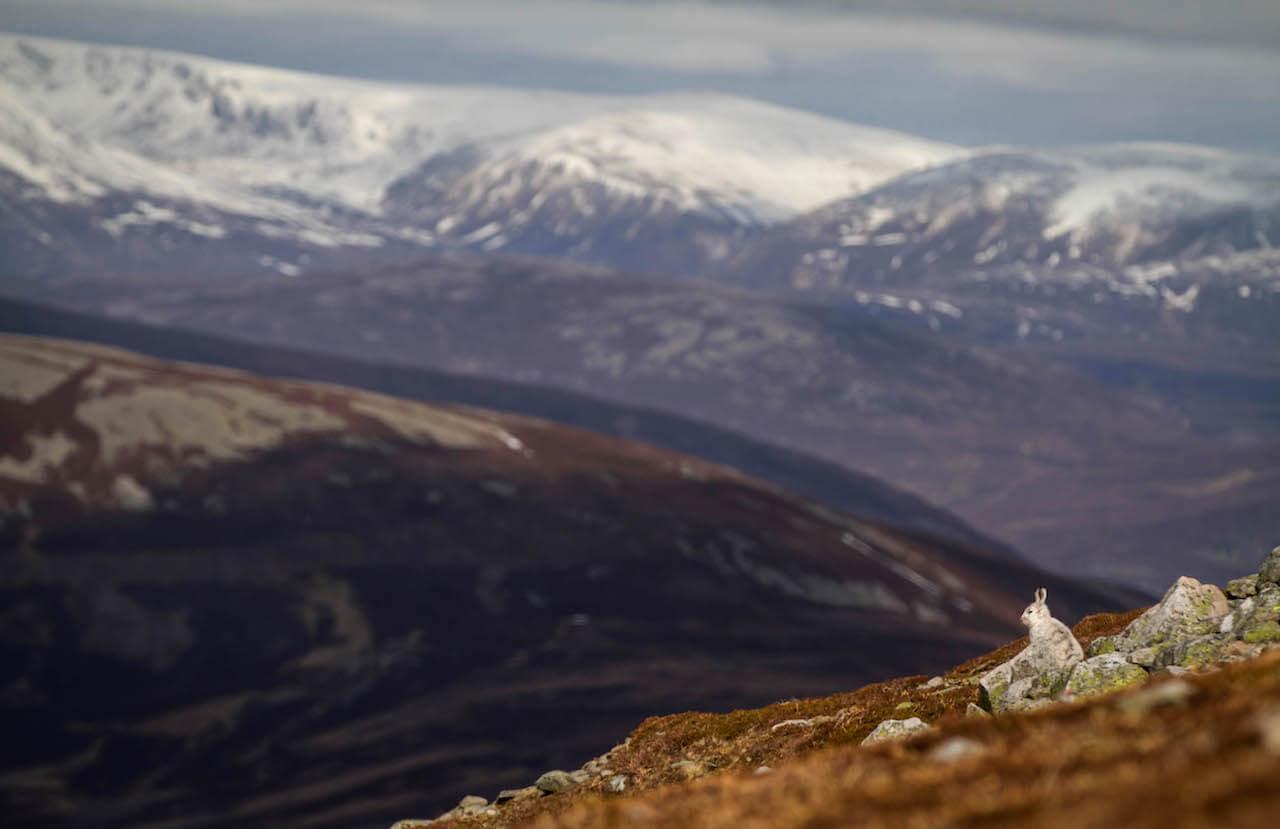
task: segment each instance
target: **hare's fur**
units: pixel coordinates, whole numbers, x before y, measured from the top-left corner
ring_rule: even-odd
[[[1025,609],[1021,617],[1022,623],[1029,629],[1030,647],[1051,654],[1054,660],[1063,663],[1072,663],[1081,661],[1084,657],[1083,649],[1069,628],[1061,621],[1053,617],[1046,603],[1047,591],[1042,587],[1035,592],[1035,601]]]

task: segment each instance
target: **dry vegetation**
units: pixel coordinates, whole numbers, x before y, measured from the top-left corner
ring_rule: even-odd
[[[749,829],[770,827],[902,826],[1263,826],[1280,810],[1280,652],[1175,681],[1190,683],[1190,695],[1164,704],[1152,703],[1152,694],[1175,678],[1163,675],[1139,691],[996,718],[965,716],[966,706],[977,699],[976,678],[1026,645],[1022,639],[957,667],[932,687],[924,676],[897,679],[826,698],[780,702],[766,708],[720,714],[690,713],[648,719],[606,759],[611,772],[628,776],[627,793],[607,794],[602,779],[569,793],[507,804],[496,813],[437,823],[431,827],[513,826],[543,829],[650,826]],[[883,719],[917,716],[939,727],[910,740],[860,748],[860,741]],[[1073,629],[1083,644],[1123,629],[1139,612],[1090,616]],[[966,737],[969,753],[951,761],[933,752],[959,747],[956,737]],[[672,766],[683,759],[697,765],[694,772]]]

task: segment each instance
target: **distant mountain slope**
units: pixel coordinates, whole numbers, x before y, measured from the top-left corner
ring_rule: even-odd
[[[63,241],[57,214],[93,213],[84,230],[105,253],[162,235],[199,248],[221,248],[256,239],[251,263],[267,257],[267,268],[307,269],[310,259],[332,248],[374,249],[444,245],[558,254],[652,270],[678,263],[682,269],[721,258],[740,235],[958,153],[958,149],[893,132],[863,127],[752,101],[717,95],[595,96],[493,89],[382,84],[234,64],[197,57],[2,35],[0,41],[0,165],[13,179],[0,190],[5,199],[38,205],[56,217],[34,229],[28,256],[53,258]],[[658,237],[673,241],[684,258],[645,258]]]
[[[649,710],[695,706],[727,708],[945,664],[1007,638],[1026,593],[1048,583],[1062,612],[1073,616],[1113,602],[1102,594],[980,550],[922,540],[810,505],[736,473],[668,452],[525,418],[403,401],[335,386],[281,381],[70,342],[9,336],[0,338],[0,498],[4,520],[0,592],[1,796],[8,826],[90,822],[111,826],[349,826],[439,807],[475,787],[498,789],[541,768],[606,748],[610,739]]]
[[[148,280],[140,283],[68,280],[34,288],[27,295],[100,314],[369,361],[548,387],[710,423],[767,443],[822,458],[908,489],[1060,571],[1157,588],[1175,570],[1210,579],[1241,566],[1232,558],[1274,534],[1275,443],[1263,397],[1275,388],[1275,380],[1244,373],[1222,377],[1228,395],[1184,403],[1157,387],[1093,376],[1041,356],[998,351],[963,338],[916,333],[857,306],[818,307],[705,284],[646,281],[544,260],[452,257],[424,260],[411,267],[341,269],[300,279]],[[1157,538],[1165,557],[1156,561],[1143,553]]]
[[[428,370],[401,363],[374,363],[306,350],[285,348],[79,313],[28,303],[0,299],[0,332],[72,339],[124,348],[156,358],[202,362],[266,375],[336,383],[412,399],[469,405],[538,417],[604,434],[639,441],[728,466],[804,497],[897,529],[957,542],[993,552],[1005,549],[1001,543],[978,532],[954,516],[910,494],[856,471],[705,423],[663,412],[542,386]]]

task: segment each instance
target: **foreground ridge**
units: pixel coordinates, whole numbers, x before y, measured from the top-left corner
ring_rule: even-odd
[[[1181,577],[1158,604],[1146,610],[1089,616],[1071,630],[1085,650],[1085,658],[1041,676],[1042,691],[992,717],[984,679],[1011,664],[1027,649],[1026,637],[957,667],[943,677],[903,677],[832,697],[781,702],[765,708],[720,714],[690,713],[647,719],[622,744],[573,772],[549,772],[528,788],[503,792],[494,803],[472,796],[434,821],[401,820],[394,828],[476,826],[576,829],[615,827],[951,826],[1106,825],[1258,826],[1280,806],[1280,791],[1273,785],[1280,771],[1280,551],[1275,548],[1258,572],[1219,588]]]

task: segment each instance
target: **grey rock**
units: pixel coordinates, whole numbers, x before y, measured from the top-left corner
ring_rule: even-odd
[[[553,770],[545,773],[538,778],[535,784],[536,788],[549,794],[555,794],[565,792],[576,788],[580,783],[567,772],[560,770]]]
[[[929,679],[922,687],[931,689],[941,687],[944,683],[944,679],[940,676],[934,676]]]
[[[966,706],[965,716],[969,718],[988,718],[992,715],[987,710],[976,704],[971,702]]]
[[[1203,668],[1223,661],[1228,647],[1232,640],[1229,635],[1215,634],[1192,637],[1175,643],[1159,651],[1155,663],[1155,667],[1175,666],[1194,670]]]
[[[479,796],[469,795],[462,798],[459,802],[457,808],[462,809],[486,808],[489,804],[487,799]]]
[[[1065,687],[1066,681],[1075,662],[1063,662],[1058,659],[1058,654],[1051,650],[1029,646],[1021,652],[981,677],[979,681],[979,700],[983,708],[995,714],[1025,706],[1021,703],[1038,699],[1049,699],[1055,696]]]
[[[1280,642],[1280,587],[1266,583],[1259,585],[1255,595],[1244,599],[1236,603],[1230,614],[1220,622],[1219,633],[1237,638],[1250,645],[1263,645]]]
[[[609,793],[621,793],[625,791],[627,787],[627,778],[623,775],[614,775],[607,780],[605,788]]]
[[[1216,632],[1231,609],[1226,597],[1219,588],[1188,577],[1181,577],[1169,589],[1159,603],[1149,609],[1131,623],[1115,640],[1118,651],[1132,654],[1131,661],[1143,665],[1167,664],[1163,653],[1186,640]]]
[[[932,748],[928,754],[929,759],[939,762],[955,762],[971,756],[983,753],[985,749],[981,742],[964,736],[956,736],[944,740]]]
[[[1270,553],[1260,568],[1258,574],[1258,581],[1260,587],[1263,583],[1280,586],[1280,546],[1276,546]]]
[[[767,775],[772,773],[772,768],[766,765],[762,765],[753,770],[753,775],[758,776],[762,776]]]
[[[1258,584],[1258,574],[1254,574],[1231,580],[1226,585],[1225,592],[1228,597],[1239,599],[1244,599],[1256,595]]]
[[[1108,653],[1088,658],[1074,667],[1067,681],[1066,688],[1068,695],[1075,697],[1091,696],[1108,693],[1145,683],[1148,679],[1148,674],[1143,668],[1131,663],[1124,655],[1117,653]]]
[[[590,774],[584,770],[577,770],[569,772],[569,776],[576,784],[580,785],[588,782],[591,778],[591,774]]]
[[[892,719],[883,721],[862,741],[861,745],[869,745],[889,740],[903,738],[930,728],[928,724],[915,716],[904,720],[896,720]]]
[[[1090,657],[1099,656],[1104,654],[1117,652],[1116,636],[1101,636],[1094,639],[1085,650],[1086,657]]]

